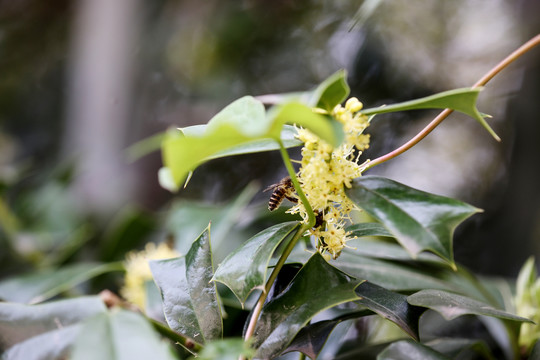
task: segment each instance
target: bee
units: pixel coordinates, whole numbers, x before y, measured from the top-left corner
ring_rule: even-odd
[[[285,198],[294,203],[296,203],[299,201],[294,197],[295,191],[294,186],[289,176],[281,179],[279,183],[271,185],[263,191],[273,190],[273,191],[268,204],[268,208],[271,212],[277,209]]]

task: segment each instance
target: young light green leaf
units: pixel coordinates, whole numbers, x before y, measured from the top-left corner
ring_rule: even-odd
[[[335,106],[341,103],[346,99],[350,92],[350,89],[347,83],[346,78],[347,75],[346,70],[342,69],[333,74],[319,85],[314,91],[311,97],[311,102],[317,107],[325,110],[329,112],[333,110]]]
[[[272,120],[272,124],[268,134],[275,138],[278,136],[284,124],[295,124],[308,129],[318,137],[335,147],[342,143],[344,137],[344,133],[341,124],[332,118],[324,116],[315,112],[309,107],[299,102],[291,102],[276,107],[271,110],[268,115]]]
[[[357,205],[363,209],[370,215],[384,225],[403,247],[410,253],[413,258],[423,251],[430,251],[444,259],[454,268],[452,237],[455,229],[460,223],[475,213],[481,210],[460,201],[420,191],[386,178],[374,176],[364,176],[354,180],[350,189],[346,189],[347,196]]]
[[[72,265],[66,265],[59,269],[50,269],[32,273],[20,275],[0,281],[0,298],[6,301],[28,303],[36,303],[44,301],[94,277],[108,272],[124,270],[121,263],[98,264],[99,263],[79,263]]]
[[[168,343],[163,342],[144,317],[138,314],[124,310],[118,310],[101,314],[88,319],[84,324],[75,341],[70,358],[74,360],[91,360],[95,359],[106,360],[128,359],[133,360],[145,360],[149,359],[170,360],[177,359]]]
[[[223,261],[217,269],[212,280],[225,284],[235,295],[242,304],[244,304],[250,292],[257,288],[264,286],[268,265],[272,255],[281,242],[289,236],[298,225],[298,222],[287,222],[276,225],[264,230],[257,234],[240,247],[228,255]]]
[[[361,297],[356,302],[375,312],[381,316],[396,324],[410,336],[416,340],[419,340],[418,327],[419,317],[426,310],[418,307],[410,306],[407,302],[407,296],[393,292],[366,281],[359,285],[355,290],[357,295]]]
[[[28,305],[12,303],[0,303],[0,348],[7,348],[15,344],[45,333],[75,324],[86,318],[106,311],[105,306],[99,297],[81,297],[79,298],[71,299],[36,305]]]
[[[483,89],[479,87],[476,88],[465,88],[450,90],[422,98],[391,105],[387,105],[376,108],[363,109],[361,112],[366,115],[371,115],[392,112],[420,109],[450,109],[461,112],[475,119],[498,141],[501,140],[484,119],[485,115],[481,114],[476,107],[476,103],[479,93]]]
[[[497,318],[521,322],[531,322],[530,320],[496,309],[485,303],[463,296],[440,290],[422,290],[406,298],[409,304],[417,306],[429,308],[434,310],[441,314],[445,319],[450,320],[466,314],[491,316]]]
[[[271,300],[264,306],[255,331],[254,347],[258,349],[255,357],[270,358],[282,352],[304,325],[308,323],[311,318],[321,311],[342,303],[359,299],[354,290],[360,282],[331,266],[324,260],[320,254],[316,252],[297,274],[287,288],[276,297]]]
[[[392,360],[396,359],[405,360],[450,360],[452,359],[436,351],[425,345],[409,340],[402,340],[393,343],[390,345],[377,356],[377,360]]]
[[[311,108],[316,107],[325,110],[329,112],[333,110],[335,106],[344,101],[349,94],[350,90],[346,80],[347,75],[346,70],[341,69],[327,78],[313,90],[304,92],[297,92],[277,94],[272,94],[257,96],[257,99],[266,104],[276,105],[277,104],[283,104],[291,102],[300,102]]]
[[[206,134],[218,132],[224,126],[229,126],[237,130],[244,135],[251,138],[256,138],[266,134],[270,125],[265,113],[264,105],[261,102],[250,96],[245,96],[230,104],[223,109],[210,120],[207,125],[205,131]]]
[[[217,294],[214,284],[210,282],[213,272],[212,268],[209,233],[208,227],[193,244],[186,257],[150,261],[150,267],[155,281],[162,295],[164,312],[168,325],[175,331],[194,340],[197,344],[203,344],[207,341],[220,338],[222,331],[222,323],[220,309],[217,298]]]

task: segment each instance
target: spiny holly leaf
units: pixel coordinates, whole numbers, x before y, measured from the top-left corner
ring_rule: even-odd
[[[402,340],[393,343],[390,345],[377,356],[377,360],[392,360],[396,359],[405,360],[450,360],[452,359],[436,351],[425,345],[409,340]]]
[[[489,316],[513,321],[533,323],[532,321],[525,318],[514,315],[501,310],[496,309],[489,305],[484,303],[467,297],[444,291],[438,290],[422,290],[406,298],[409,304],[417,306],[429,308],[434,310],[441,314],[445,319],[450,320],[466,314]]]
[[[473,214],[481,210],[460,201],[420,191],[386,178],[374,176],[364,176],[354,180],[351,188],[346,190],[347,195],[352,201],[385,226],[405,249],[410,253],[413,258],[423,251],[430,251],[444,259],[454,268],[452,238],[454,230],[460,223]]]
[[[327,263],[320,254],[316,252],[302,268],[286,289],[264,306],[255,331],[254,340],[254,346],[257,350],[256,358],[270,358],[279,354],[293,339],[303,326],[308,323],[311,318],[321,311],[342,303],[359,299],[354,290],[360,282],[341,272]]]
[[[268,265],[273,253],[280,243],[298,226],[298,222],[289,222],[276,225],[264,230],[257,234],[240,247],[226,257],[222,262],[216,271],[212,280],[225,284],[235,295],[242,304],[244,304],[250,292],[256,288],[264,287]]]
[[[483,115],[476,109],[476,103],[479,93],[484,88],[478,87],[476,88],[465,88],[450,90],[422,98],[391,105],[387,105],[376,108],[363,109],[361,112],[366,115],[372,115],[391,112],[420,109],[450,109],[461,112],[477,120],[497,141],[501,140],[486,122]]]
[[[173,190],[177,188],[195,168],[204,162],[227,151],[232,151],[238,153],[239,146],[247,146],[251,152],[258,141],[265,140],[280,141],[283,125],[287,123],[300,125],[311,130],[318,136],[333,145],[338,145],[342,139],[341,128],[324,116],[313,112],[310,107],[298,102],[289,102],[272,109],[267,115],[261,102],[250,96],[246,96],[237,100],[229,105],[211,119],[206,127],[188,128],[181,130],[181,134],[173,134],[166,136],[162,143],[162,150],[164,167],[169,170],[160,172],[160,180],[168,189]]]
[[[291,343],[283,353],[286,353],[296,351],[301,352],[312,359],[316,359],[322,349],[327,341],[330,334],[338,324],[344,321],[374,314],[371,310],[363,310],[352,313],[343,315],[331,320],[325,320],[310,324],[302,328]]]
[[[74,344],[70,359],[75,360],[89,360],[93,359],[108,360],[126,359],[135,360],[151,359],[170,360],[177,359],[168,343],[163,342],[145,318],[138,314],[124,310],[118,310],[101,314],[88,319],[84,324]]]
[[[44,336],[50,332],[76,324],[86,318],[106,311],[105,306],[99,297],[81,297],[79,298],[64,300],[36,305],[29,305],[10,303],[0,303],[0,348],[6,349],[16,344],[44,334],[39,340],[32,341],[34,348],[24,349],[28,345],[23,346],[19,346],[17,351],[36,350],[35,345],[40,344],[44,345],[57,335],[51,334]]]
[[[408,305],[406,296],[385,289],[379,286],[370,283],[366,281],[358,286],[355,291],[362,298],[356,302],[375,312],[381,316],[396,324],[410,336],[416,340],[419,338],[418,329],[418,322],[420,316],[426,309]]]
[[[162,295],[164,312],[167,322],[172,329],[183,335],[192,339],[199,344],[203,344],[207,341],[220,338],[222,331],[222,320],[215,287],[210,281],[213,275],[210,246],[209,229],[208,227],[193,244],[186,257],[150,261],[150,267],[155,281]]]

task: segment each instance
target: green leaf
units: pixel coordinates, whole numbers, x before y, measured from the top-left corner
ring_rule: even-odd
[[[395,342],[390,345],[377,356],[377,360],[393,360],[397,359],[404,360],[450,360],[452,359],[422,344],[409,340],[400,340],[402,341]]]
[[[429,308],[434,310],[441,314],[446,320],[451,320],[463,315],[469,314],[474,315],[484,315],[508,320],[531,323],[532,321],[494,308],[487,304],[467,297],[444,291],[438,290],[422,290],[409,296],[407,300],[411,305],[419,306]]]
[[[419,340],[418,327],[419,316],[426,310],[418,307],[412,306],[407,302],[407,296],[393,292],[366,281],[359,285],[356,289],[356,294],[362,298],[356,302],[375,312],[386,319],[396,324],[410,336],[416,340]]]
[[[8,360],[31,359],[37,360],[60,359],[67,359],[70,351],[70,349],[81,329],[81,324],[75,324],[53,330],[40,334],[18,343],[6,350],[2,355],[2,360]]]
[[[98,315],[88,319],[84,324],[74,344],[70,359],[75,360],[116,360],[120,359],[141,360],[153,359],[160,360],[168,360],[177,359],[169,345],[161,340],[159,336],[145,318],[138,314],[123,310],[118,310]]]
[[[308,323],[311,318],[321,311],[342,303],[359,299],[354,290],[360,282],[331,266],[324,260],[320,254],[316,252],[301,269],[286,289],[276,297],[269,301],[263,308],[262,313],[255,330],[254,347],[258,349],[256,357],[269,358],[276,356],[287,346],[304,325]]]
[[[373,283],[393,291],[412,291],[429,288],[433,289],[452,290],[460,290],[451,283],[440,278],[437,270],[430,268],[426,271],[414,266],[403,263],[386,261],[368,257],[348,251],[343,253],[334,263],[337,268],[360,279],[365,279]]]
[[[4,280],[0,282],[0,298],[6,301],[28,303],[36,303],[44,301],[61,293],[96,276],[109,272],[124,270],[121,263],[98,264],[94,263],[79,263],[77,264],[64,266],[58,269],[41,270],[38,272],[15,276]]]
[[[239,131],[244,135],[251,137],[258,137],[266,133],[270,125],[266,117],[264,105],[261,102],[250,96],[245,96],[237,100],[227,106],[217,114],[209,121],[205,130],[206,134],[218,132],[225,126],[229,126]]]
[[[352,201],[385,226],[414,259],[421,251],[430,251],[444,259],[454,268],[452,238],[455,228],[463,221],[475,213],[481,210],[460,201],[420,191],[386,178],[374,176],[364,176],[354,180],[351,188],[346,190],[347,195]]]
[[[332,118],[324,116],[315,112],[309,107],[299,102],[290,102],[274,108],[269,112],[269,116],[272,120],[272,127],[268,133],[274,137],[279,136],[281,129],[285,123],[294,124],[301,126],[308,129],[318,137],[336,148],[344,139],[344,133],[341,124]]]
[[[183,335],[192,339],[199,344],[203,344],[207,341],[220,338],[222,331],[222,323],[220,309],[217,298],[217,293],[214,284],[210,282],[213,273],[210,247],[209,228],[207,228],[193,244],[186,257],[150,261],[150,267],[155,281],[162,295],[164,312],[167,322],[172,329]]]
[[[429,341],[426,345],[439,352],[454,359],[458,359],[462,360],[469,359],[474,360],[481,356],[482,359],[493,360],[495,359],[488,346],[484,341],[476,339],[454,338],[442,338]]]
[[[75,324],[86,318],[96,314],[105,312],[106,308],[99,297],[82,297],[71,299],[36,305],[27,305],[11,303],[0,303],[0,348],[7,348],[16,344],[45,333]],[[40,342],[48,337],[44,337],[36,341]],[[26,350],[19,347],[19,351]]]
[[[346,99],[350,92],[350,89],[346,81],[347,72],[342,69],[333,74],[319,85],[312,94],[311,100],[315,105],[316,107],[321,108],[330,112],[334,109],[335,106],[341,103]]]
[[[383,106],[376,108],[363,109],[361,112],[366,115],[371,115],[392,112],[420,109],[450,109],[461,112],[475,119],[499,142],[500,139],[487,123],[482,115],[476,107],[476,104],[479,93],[483,88],[479,87],[477,88],[465,88],[450,90],[422,98],[391,105]]]
[[[168,190],[177,190],[180,185],[196,167],[210,159],[227,155],[270,150],[279,148],[279,142],[283,136],[290,146],[297,146],[298,142],[290,138],[290,128],[284,134],[282,130],[285,124],[296,124],[309,129],[318,136],[334,146],[339,145],[344,137],[341,125],[336,121],[312,111],[311,107],[299,102],[293,101],[282,104],[271,109],[266,116],[262,102],[252,97],[247,96],[233,102],[212,118],[206,126],[198,126],[180,129],[180,133],[168,133],[164,138],[162,144],[162,151],[164,167],[169,170],[160,171],[160,181]],[[344,88],[339,80],[335,80],[319,95],[327,102],[335,101]]]
[[[219,340],[208,343],[201,352],[199,352],[196,357],[190,359],[194,360],[238,360],[241,356],[244,358],[251,358],[255,352],[242,338],[231,338],[223,340]]]
[[[242,304],[244,304],[250,292],[257,288],[262,288],[265,284],[268,265],[273,253],[282,241],[298,226],[298,222],[288,222],[276,225],[262,231],[254,236],[224,259],[214,274],[213,280],[225,284],[235,295]]]
[[[301,352],[312,359],[316,359],[322,349],[326,343],[330,334],[338,324],[347,320],[375,314],[371,311],[367,310],[363,310],[352,313],[346,314],[330,320],[325,320],[310,324],[302,328],[291,343],[283,353],[286,353],[296,351]]]
[[[378,223],[360,223],[356,224],[346,227],[346,231],[351,233],[350,236],[353,237],[365,237],[369,236],[378,237],[394,237],[385,227]]]

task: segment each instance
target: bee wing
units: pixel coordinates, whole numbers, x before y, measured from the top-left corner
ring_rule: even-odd
[[[279,184],[273,184],[267,187],[267,188],[262,191],[264,192],[268,192],[266,191],[274,190],[277,186],[278,188]]]

